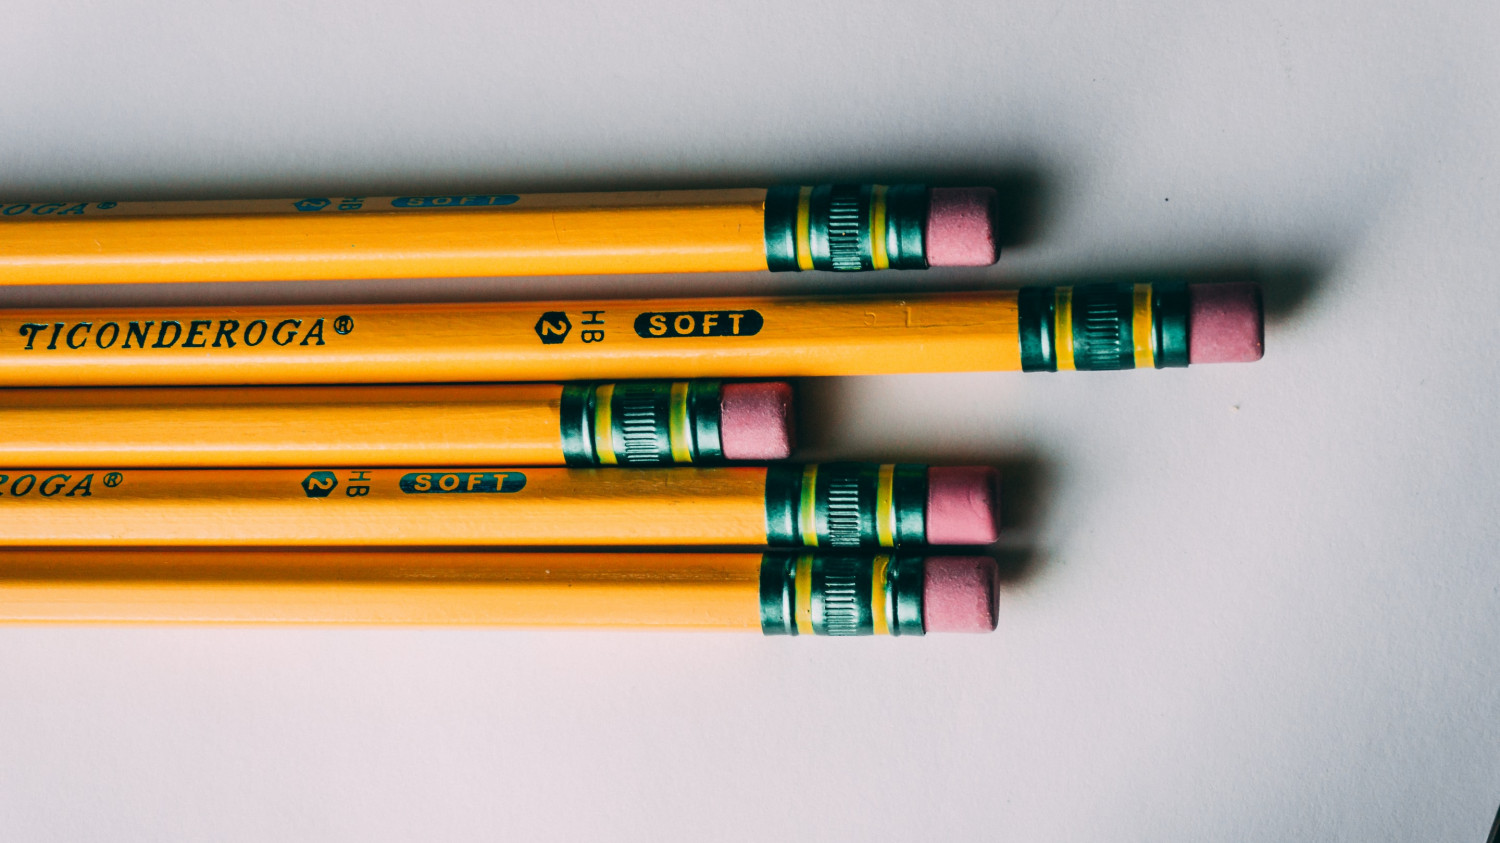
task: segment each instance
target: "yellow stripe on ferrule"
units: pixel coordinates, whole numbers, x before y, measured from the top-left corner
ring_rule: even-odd
[[[895,513],[893,495],[894,473],[895,464],[883,464],[879,467],[875,511],[877,536],[880,547],[895,547]]]
[[[813,269],[810,239],[810,199],[813,188],[809,186],[802,186],[799,193],[796,222],[796,257],[799,270],[805,271]]]
[[[809,554],[798,557],[795,581],[795,604],[794,614],[796,627],[799,634],[809,635],[813,634],[811,598],[812,590],[812,574],[811,570],[812,558]]]
[[[873,633],[877,635],[888,635],[890,622],[888,601],[889,593],[888,572],[890,557],[884,555],[875,557],[872,576],[871,606]]]
[[[816,484],[818,469],[818,463],[806,465],[803,473],[799,514],[799,529],[804,545],[811,547],[819,546],[816,525]]]
[[[688,427],[688,414],[687,409],[689,385],[685,380],[672,383],[669,405],[669,438],[674,462],[680,464],[692,464],[691,432]]]
[[[597,387],[595,393],[595,409],[594,428],[595,448],[600,465],[616,465],[618,461],[613,445],[612,408],[611,409],[614,384],[604,384]]]
[[[872,264],[873,268],[878,270],[889,268],[889,259],[886,248],[886,219],[887,213],[885,185],[875,185],[872,192],[872,205],[870,213],[870,229]]]
[[[1154,332],[1152,321],[1152,284],[1135,284],[1133,292],[1133,326],[1134,364],[1136,368],[1155,368]]]
[[[1071,306],[1072,286],[1059,286],[1055,293],[1055,331],[1057,371],[1075,370],[1073,335],[1073,323]]]

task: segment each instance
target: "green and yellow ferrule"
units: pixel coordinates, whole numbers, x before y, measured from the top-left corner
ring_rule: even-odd
[[[1018,309],[1022,367],[1024,371],[1107,370],[1146,368],[1184,367],[1188,365],[1188,328],[1189,304],[1186,284],[1174,281],[1148,283],[1102,283],[1079,286],[1030,287],[1019,290]]]
[[[765,242],[768,267],[771,271],[913,269],[927,269],[925,234],[931,195],[926,185],[850,185],[780,186],[768,189],[765,207]]]
[[[829,463],[799,465],[775,464],[768,469],[766,485],[767,542],[772,545],[837,548],[922,546],[926,542],[925,511],[928,488],[927,466],[909,464]]]
[[[925,635],[923,612],[925,561],[924,556],[811,553],[796,554],[768,553],[763,556],[760,577],[761,626],[766,635],[815,635],[838,636],[879,635]]]
[[[676,464],[711,464],[723,461],[721,434],[721,381],[648,381],[596,384],[565,384],[560,403],[560,434],[567,466],[654,466]]]

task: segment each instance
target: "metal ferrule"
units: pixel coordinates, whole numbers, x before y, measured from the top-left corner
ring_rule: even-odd
[[[560,405],[560,430],[565,462],[572,467],[607,465],[650,466],[673,464],[709,464],[723,462],[721,434],[721,382],[716,380],[692,381],[647,381],[601,384],[565,384]]]
[[[832,463],[799,465],[775,464],[768,469],[766,488],[767,541],[770,545],[839,548],[880,547],[912,547],[925,545],[925,511],[928,486],[926,465],[906,464]]]
[[[827,270],[854,271],[881,269],[926,269],[928,265],[925,255],[925,231],[929,207],[929,191],[925,185],[853,185],[779,186],[768,189],[765,207],[765,242],[768,267],[773,271]]]
[[[925,585],[925,558],[920,556],[822,553],[768,553],[763,556],[760,577],[760,599],[762,630],[767,635],[798,635],[807,634],[837,636],[878,635],[924,635],[923,600]]]
[[[1177,280],[1148,283],[1102,283],[1078,286],[1028,287],[1018,292],[1018,323],[1023,371],[1096,370],[1179,367],[1188,366],[1188,298],[1186,284]]]

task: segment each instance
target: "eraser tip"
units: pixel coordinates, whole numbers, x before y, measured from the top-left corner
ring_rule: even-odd
[[[926,540],[929,545],[988,545],[998,539],[999,491],[999,475],[993,468],[980,466],[935,466],[928,469],[928,495],[926,515]]]
[[[724,383],[721,394],[721,442],[725,459],[756,461],[781,460],[790,457],[794,442],[793,389],[787,382]]]
[[[995,560],[987,557],[929,557],[925,563],[923,619],[925,631],[931,633],[986,633],[994,630],[997,622],[998,570]]]
[[[996,190],[985,187],[935,188],[931,190],[926,233],[926,257],[929,267],[976,267],[993,265],[997,260],[999,251],[995,234]]]
[[[1189,364],[1244,362],[1253,362],[1262,358],[1264,351],[1264,317],[1261,293],[1257,284],[1241,283],[1194,284],[1188,285],[1189,307]]]

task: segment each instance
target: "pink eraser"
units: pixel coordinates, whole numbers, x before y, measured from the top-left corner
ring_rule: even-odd
[[[926,542],[933,545],[983,545],[995,542],[998,537],[998,474],[993,468],[976,466],[950,467],[937,466],[928,468],[928,494],[926,510]]]
[[[994,631],[996,623],[998,569],[995,560],[987,557],[930,557],[925,560],[923,623],[925,632],[982,633]]]
[[[925,252],[928,265],[934,267],[967,267],[988,266],[997,262],[998,254],[995,232],[996,191],[992,188],[972,187],[968,188],[933,188],[930,192],[930,203],[925,235]]]
[[[1188,350],[1190,363],[1252,362],[1261,359],[1264,349],[1264,324],[1260,287],[1251,283],[1189,284]]]
[[[721,444],[724,457],[730,460],[782,460],[790,456],[794,440],[793,393],[791,385],[785,382],[724,383],[721,393]]]

